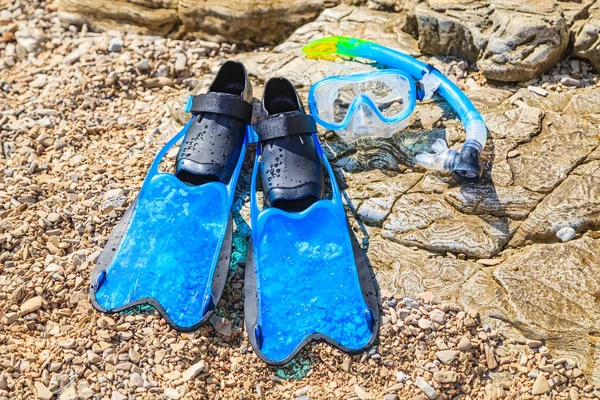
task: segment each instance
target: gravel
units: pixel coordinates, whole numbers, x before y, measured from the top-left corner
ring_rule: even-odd
[[[275,369],[264,364],[251,349],[243,327],[243,267],[232,273],[219,308],[219,314],[197,332],[177,333],[155,312],[143,310],[107,315],[95,311],[89,301],[89,277],[107,237],[137,193],[155,153],[187,118],[181,111],[191,86],[208,84],[221,63],[233,55],[227,46],[196,40],[186,41],[107,32],[95,33],[60,21],[53,3],[34,1],[5,1],[1,31],[15,31],[14,40],[0,43],[0,137],[1,145],[0,182],[0,399],[89,398],[121,400],[131,398],[195,399],[272,398],[423,398],[437,393],[437,398],[482,398],[501,389],[506,398],[527,398],[537,383],[536,390],[546,390],[540,375],[547,381],[553,397],[591,396],[599,387],[592,385],[573,360],[555,360],[542,342],[529,341],[524,345],[504,336],[496,326],[484,328],[476,310],[464,310],[436,294],[413,294],[410,298],[382,291],[383,320],[378,343],[371,354],[350,356],[325,344],[309,345],[289,368]],[[448,364],[441,362],[440,353],[453,360]],[[480,260],[482,265],[502,262]],[[302,378],[289,380],[289,374]]]

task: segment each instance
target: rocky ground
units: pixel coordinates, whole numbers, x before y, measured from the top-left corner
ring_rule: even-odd
[[[232,273],[219,312],[210,325],[190,335],[173,332],[158,315],[146,309],[106,317],[92,309],[88,294],[88,279],[105,240],[140,187],[153,155],[187,118],[181,110],[188,93],[205,88],[223,60],[234,57],[246,62],[259,98],[264,80],[273,75],[288,76],[306,97],[309,85],[333,69],[332,62],[305,60],[298,51],[306,41],[330,34],[352,34],[421,55],[417,40],[397,28],[393,14],[362,7],[339,6],[325,10],[317,20],[301,27],[282,45],[241,54],[235,46],[198,40],[185,41],[112,32],[94,33],[59,19],[54,3],[0,0],[0,262],[0,398],[19,399],[132,398],[387,398],[527,398],[537,396],[568,398],[600,398],[599,307],[600,289],[600,96],[597,77],[586,60],[563,59],[548,73],[519,85],[490,83],[473,63],[460,59],[423,57],[460,84],[484,115],[491,136],[484,157],[486,173],[480,184],[457,187],[446,174],[427,172],[415,166],[412,158],[441,136],[458,148],[465,133],[445,102],[420,104],[408,128],[389,139],[364,140],[349,146],[327,131],[320,136],[345,188],[353,228],[362,239],[382,289],[384,321],[379,344],[367,354],[349,357],[324,345],[310,346],[292,365],[281,369],[268,368],[254,355],[243,332],[242,266]],[[236,253],[242,258],[248,220],[249,159],[238,189]],[[172,150],[163,168],[170,169],[175,154]]]

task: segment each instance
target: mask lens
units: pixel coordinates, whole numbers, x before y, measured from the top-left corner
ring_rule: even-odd
[[[391,118],[400,114],[404,111],[407,106],[410,88],[410,84],[404,76],[393,74],[383,75],[361,82],[360,89],[361,93],[365,95],[371,99],[384,117]]]

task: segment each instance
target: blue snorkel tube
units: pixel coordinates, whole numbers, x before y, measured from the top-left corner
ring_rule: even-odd
[[[416,156],[417,163],[427,168],[434,169],[448,170],[456,181],[461,182],[475,180],[481,176],[482,172],[480,161],[480,156],[487,138],[487,130],[483,119],[472,103],[462,91],[451,81],[432,66],[416,59],[399,51],[372,42],[354,38],[339,36],[333,36],[313,41],[304,47],[303,51],[308,58],[334,59],[340,56],[369,59],[396,69],[403,70],[412,76],[418,83],[420,95],[418,100],[430,98],[434,92],[443,97],[455,110],[464,126],[466,133],[466,140],[460,152],[448,148],[446,142],[442,139],[438,139],[433,147],[434,153],[424,153]]]

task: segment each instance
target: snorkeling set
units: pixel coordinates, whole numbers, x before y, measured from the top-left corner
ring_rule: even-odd
[[[373,60],[390,68],[371,72],[328,77],[311,86],[309,97],[310,114],[306,114],[294,85],[284,78],[272,78],[266,84],[262,101],[262,120],[252,126],[252,89],[243,64],[229,60],[221,67],[207,93],[190,97],[185,110],[193,115],[184,128],[161,149],[154,160],[139,193],[114,230],[98,260],[91,279],[91,301],[97,309],[111,314],[142,304],[151,304],[176,330],[191,331],[205,323],[218,306],[229,272],[233,232],[231,208],[247,145],[257,141],[250,196],[251,236],[245,270],[245,324],[249,340],[259,357],[272,366],[289,362],[308,342],[321,339],[351,354],[367,350],[376,340],[380,319],[378,294],[372,270],[347,220],[338,184],[316,136],[318,124],[349,139],[371,136],[390,136],[404,126],[417,101],[439,94],[455,108],[468,134],[461,151],[451,150],[441,138],[434,144],[434,152],[418,155],[416,161],[425,167],[448,170],[459,183],[481,177],[480,154],[486,139],[486,129],[481,117],[470,101],[452,82],[434,68],[400,52],[374,43],[348,37],[329,37],[312,42],[302,50],[310,58],[330,58],[341,56]],[[159,172],[158,166],[169,149],[182,139],[174,173]],[[258,186],[262,187],[262,201],[258,195]]]

